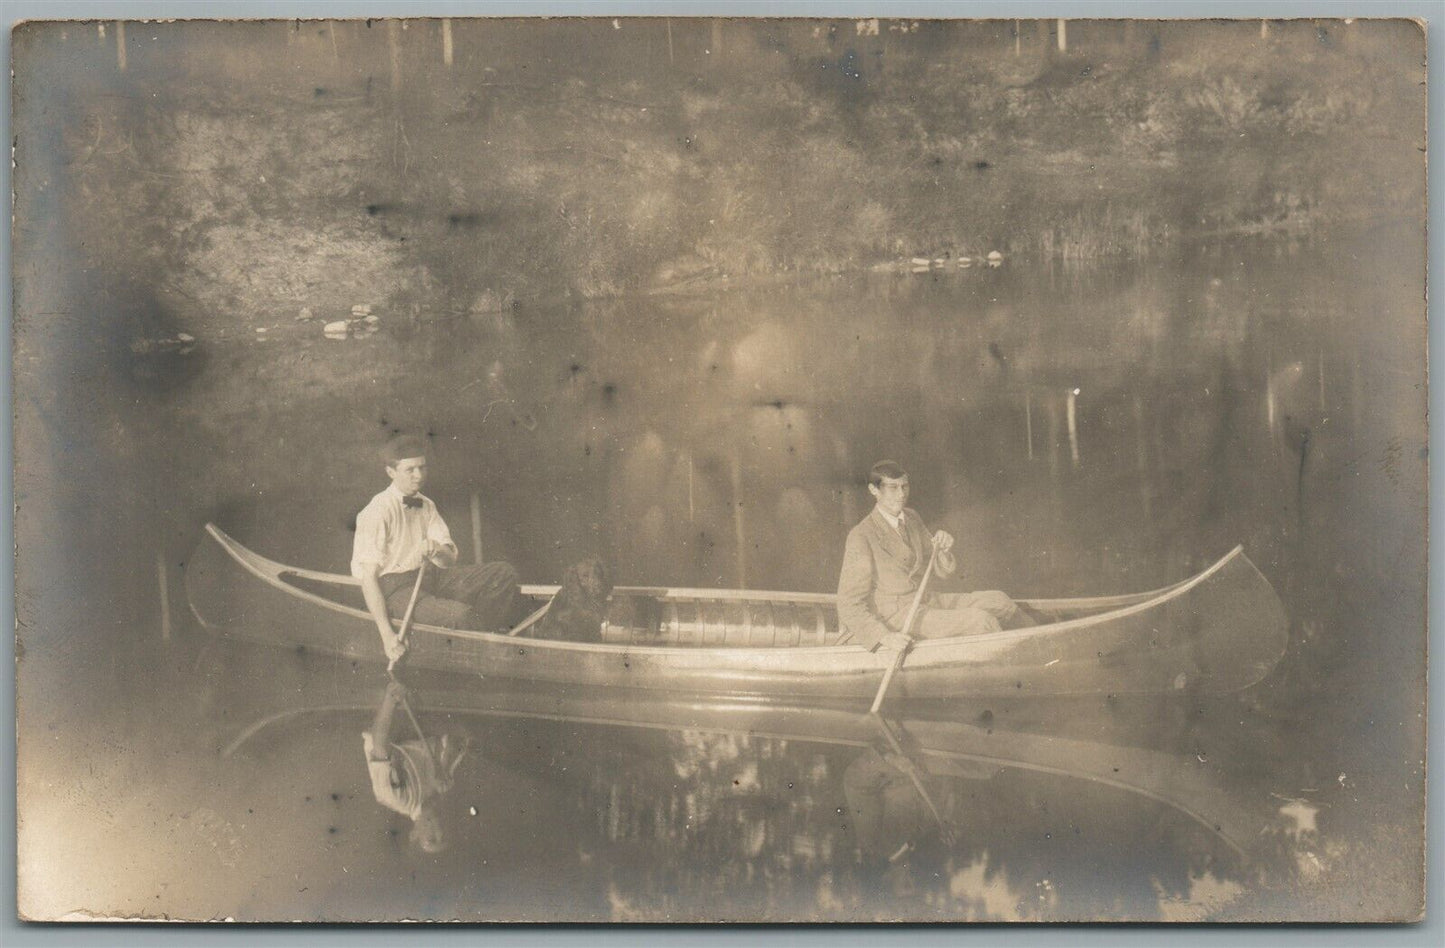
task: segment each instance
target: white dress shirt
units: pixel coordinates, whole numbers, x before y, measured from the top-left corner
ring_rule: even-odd
[[[414,495],[422,501],[422,507],[408,507],[404,502],[404,495],[392,484],[376,495],[357,516],[351,570],[353,576],[361,578],[365,564],[377,564],[380,575],[406,572],[420,568],[428,539],[455,548],[447,526],[431,500],[420,494]]]

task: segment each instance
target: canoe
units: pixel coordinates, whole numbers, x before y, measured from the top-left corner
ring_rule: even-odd
[[[889,700],[970,696],[1030,696],[1233,692],[1252,685],[1268,674],[1284,653],[1287,623],[1281,601],[1241,548],[1236,548],[1197,576],[1156,591],[1090,598],[1021,600],[1051,621],[1031,628],[917,642],[890,687]],[[746,590],[619,587],[613,591],[601,643],[548,641],[493,632],[414,624],[409,661],[412,668],[478,673],[497,677],[697,695],[749,695],[817,699],[871,698],[890,664],[890,655],[839,642],[834,595]],[[349,576],[287,566],[250,550],[210,523],[185,569],[191,609],[204,627],[220,635],[345,656],[359,662],[385,662],[373,621],[365,608],[357,580]],[[522,585],[521,593],[541,604],[556,592],[557,586]]]
[[[1227,763],[1193,753],[1184,755],[1096,740],[1069,738],[919,715],[892,717],[881,722],[865,711],[719,699],[639,699],[634,696],[589,689],[527,689],[447,690],[429,685],[413,687],[413,702],[428,734],[434,717],[540,720],[627,731],[719,735],[846,748],[890,750],[881,728],[890,728],[916,766],[934,777],[986,781],[1001,771],[1018,771],[1108,787],[1166,805],[1224,841],[1237,856],[1246,857],[1275,819],[1276,806],[1268,794],[1241,795],[1229,787]],[[287,727],[301,720],[340,715],[355,717],[357,731],[376,713],[377,684],[370,680],[348,701],[294,707],[262,717],[241,730],[220,752],[229,758],[265,740],[274,742]],[[316,734],[316,726],[308,723],[305,733]]]

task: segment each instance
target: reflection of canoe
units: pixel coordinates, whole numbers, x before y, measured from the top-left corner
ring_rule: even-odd
[[[1268,582],[1238,548],[1192,579],[1153,592],[1087,599],[1026,600],[1033,609],[1057,621],[1031,628],[917,643],[892,685],[889,699],[961,696],[1159,693],[1185,689],[1224,693],[1250,686],[1268,673],[1283,653],[1287,628],[1283,608]],[[820,698],[872,697],[889,662],[889,656],[838,643],[831,594],[621,587],[615,590],[602,643],[557,642],[416,624],[410,663],[415,668],[478,672],[501,677],[697,694],[744,694]],[[250,551],[212,524],[186,567],[191,607],[204,626],[225,634],[378,662],[384,658],[354,578],[285,566]],[[557,587],[522,586],[523,594],[544,601]]]
[[[908,756],[927,773],[944,778],[982,780],[1007,770],[1050,775],[1111,787],[1167,805],[1192,819],[1242,855],[1268,823],[1268,814],[1230,792],[1223,785],[1219,763],[1147,749],[923,718],[889,719],[892,727],[908,746]],[[427,687],[417,692],[422,719],[441,714],[554,721],[579,725],[700,734],[726,734],[845,747],[887,749],[872,714],[844,710],[729,701],[640,699],[611,693],[506,688],[484,693]],[[265,718],[243,731],[224,751],[228,757],[266,729],[306,715],[345,712],[365,715],[374,711],[372,704],[358,703],[296,708]]]

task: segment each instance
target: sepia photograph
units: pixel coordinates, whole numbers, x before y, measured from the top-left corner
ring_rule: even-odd
[[[12,26],[11,328],[16,642],[16,900],[24,922],[1031,923],[1420,922],[1426,909],[1427,567],[1426,24],[1408,20],[598,16],[33,21]]]

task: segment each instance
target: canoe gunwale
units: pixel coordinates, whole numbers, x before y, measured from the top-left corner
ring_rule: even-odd
[[[765,602],[781,601],[832,606],[836,605],[836,594],[829,593],[652,586],[618,586],[612,592],[677,601],[710,600],[754,601]],[[1035,598],[1018,600],[1031,607],[1046,610],[1122,607],[1168,594],[1193,580],[1189,578],[1154,590],[1095,597]],[[275,572],[263,571],[259,576],[286,574],[310,581],[357,588],[361,583],[353,576],[282,564],[251,551],[209,522],[205,528],[228,549],[243,550],[257,560],[275,568]],[[518,584],[521,595],[534,598],[551,597],[559,591],[560,586],[545,584]],[[1242,551],[1242,546],[1236,546],[1224,559]]]
[[[1149,592],[1084,599],[1054,600],[1020,600],[1031,607],[1078,608],[1093,606],[1104,610],[1094,614],[1044,625],[971,636],[916,641],[911,654],[932,659],[928,664],[947,663],[952,650],[962,660],[977,649],[1031,638],[1046,639],[1062,633],[1073,633],[1148,611],[1195,588],[1244,553],[1240,544],[1205,570],[1183,581]],[[505,633],[453,629],[418,622],[412,628],[446,638],[567,653],[686,657],[700,662],[724,656],[733,660],[792,653],[818,657],[841,656],[864,660],[832,670],[839,673],[872,672],[881,667],[878,654],[855,644],[780,647],[710,647],[595,643],[508,637]],[[369,624],[375,622],[368,611],[340,603],[285,581],[284,576],[349,586],[360,586],[354,577],[288,566],[250,550],[212,523],[206,523],[206,532],[242,567],[267,584],[299,600]],[[614,592],[645,594],[661,588],[669,598],[717,598],[718,590],[682,590],[657,587],[618,587]],[[835,597],[829,594],[804,594],[747,591],[750,598],[833,604]],[[521,586],[523,594],[548,596],[557,586]]]

